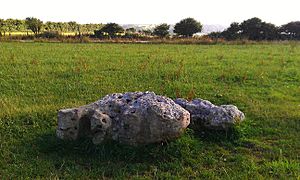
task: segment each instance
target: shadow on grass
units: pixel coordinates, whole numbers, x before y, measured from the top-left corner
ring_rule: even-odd
[[[98,145],[94,145],[91,140],[92,139],[83,138],[76,141],[67,141],[61,140],[56,137],[55,133],[48,133],[50,134],[45,134],[35,139],[35,143],[41,153],[48,154],[58,154],[62,157],[90,158],[95,158],[103,162],[119,162],[121,161],[134,163],[155,162],[157,158],[160,161],[167,161],[175,157],[180,157],[180,154],[177,154],[171,150],[177,146],[181,146],[182,144],[174,142],[166,142],[148,145],[132,146],[116,143],[118,142],[110,141]]]
[[[213,143],[220,146],[235,145],[239,142],[240,138],[244,136],[245,131],[249,131],[250,124],[241,123],[244,125],[229,129],[226,131],[208,130],[203,128],[198,128],[194,130],[188,128],[181,138],[173,141],[133,147],[134,146],[124,145],[114,142],[108,142],[98,145],[94,145],[91,141],[91,139],[81,139],[77,141],[64,141],[57,138],[55,132],[56,123],[55,118],[56,112],[45,112],[41,113],[34,113],[21,115],[15,118],[10,117],[4,120],[4,129],[15,134],[14,141],[20,142],[19,148],[28,148],[28,151],[37,151],[45,155],[56,155],[60,157],[79,158],[96,158],[103,162],[113,161],[115,162],[120,161],[140,163],[145,162],[165,162],[182,158],[189,155],[191,151],[196,150],[196,151],[203,150],[203,146]],[[37,129],[32,125],[36,125]],[[27,130],[23,132],[24,128]]]
[[[215,143],[220,145],[224,143],[235,144],[241,139],[244,135],[239,127],[236,127],[230,128],[226,130],[215,130],[198,127],[198,128],[194,130],[194,136],[202,141],[206,142]]]
[[[173,141],[157,143],[156,144],[133,146],[121,144],[113,141],[109,141],[95,146],[90,139],[82,139],[75,141],[64,141],[57,138],[54,132],[50,133],[44,134],[35,139],[34,145],[35,143],[42,154],[56,154],[62,157],[91,158],[96,158],[102,162],[119,162],[121,161],[133,163],[142,163],[149,162],[147,163],[167,162],[176,159],[181,159],[185,156],[189,156],[191,151],[195,150],[200,151],[204,148],[205,144],[210,143],[208,144],[215,143],[216,145],[225,146],[229,145],[232,146],[237,145],[237,143],[242,136],[240,130],[237,128],[232,128],[225,131],[221,131],[202,129],[193,130],[191,129],[187,129],[184,135],[178,139]]]
[[[34,172],[42,176],[45,173],[53,173],[60,177],[64,177],[66,173],[76,177],[83,176],[97,178],[100,174],[106,178],[123,178],[133,176],[137,174],[152,177],[155,172],[176,174],[183,171],[182,167],[193,167],[195,163],[204,165],[208,162],[205,151],[210,154],[210,158],[216,159],[220,156],[217,154],[211,154],[217,146],[222,147],[227,149],[236,146],[237,137],[233,134],[234,140],[231,139],[231,132],[220,132],[206,131],[204,135],[201,133],[188,129],[183,136],[178,139],[173,141],[147,145],[142,145],[134,147],[127,145],[123,145],[116,142],[108,142],[98,145],[94,145],[90,139],[81,139],[77,141],[64,141],[57,138],[52,128],[43,133],[39,133],[30,141],[23,140],[22,143],[15,147],[15,152],[17,156],[21,157],[20,161],[28,167],[38,169]]]
[[[125,145],[110,141],[99,145],[94,145],[90,139],[81,139],[77,141],[64,141],[57,138],[55,132],[55,119],[53,119],[53,115],[49,113],[44,115],[39,114],[11,119],[5,122],[14,122],[14,125],[7,124],[5,130],[13,130],[14,134],[20,134],[13,137],[14,141],[18,142],[15,147],[9,147],[12,151],[25,166],[20,168],[23,170],[29,166],[38,170],[32,172],[42,175],[45,173],[53,172],[59,176],[64,176],[63,173],[69,173],[75,176],[79,173],[92,173],[91,177],[98,177],[97,174],[103,174],[104,177],[121,177],[134,175],[138,172],[142,174],[152,173],[157,171],[158,168],[160,172],[169,172],[175,174],[182,169],[183,165],[192,167],[195,162],[195,158],[200,165],[205,158],[206,151],[212,151],[216,146],[229,147],[238,146],[239,137],[239,129],[234,129],[227,131],[197,130],[187,129],[185,133],[177,140],[147,145],[133,146]],[[36,127],[32,126],[35,122],[38,126]],[[24,127],[28,127],[23,133]],[[211,155],[215,158],[219,155]]]

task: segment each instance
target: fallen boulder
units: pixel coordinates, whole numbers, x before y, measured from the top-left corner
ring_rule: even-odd
[[[192,128],[196,128],[201,127],[212,129],[227,129],[244,120],[245,117],[243,112],[240,111],[236,106],[232,105],[225,105],[217,106],[206,100],[199,99],[195,99],[191,101],[190,102],[184,99],[180,98],[179,98],[175,100],[175,102],[185,109],[190,112],[191,118],[191,123],[190,127]]]
[[[106,140],[111,139],[123,143],[132,145],[153,143],[178,138],[184,131],[190,123],[190,113],[169,98],[163,96],[159,96],[152,92],[129,92],[124,94],[118,93],[108,95],[98,101],[88,105],[77,108],[59,110],[58,115],[58,121],[57,136],[62,139],[75,140],[81,137],[91,137],[94,143],[98,144]]]

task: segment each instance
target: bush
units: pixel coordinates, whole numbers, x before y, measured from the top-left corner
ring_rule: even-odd
[[[212,32],[210,33],[206,36],[214,40],[221,38],[222,38],[222,33],[220,32]]]
[[[38,37],[52,39],[56,38],[55,39],[61,38],[63,36],[57,31],[46,31],[38,35]]]
[[[138,39],[139,38],[139,34],[133,33],[125,33],[124,37],[123,35],[122,38],[133,39]]]
[[[95,30],[94,32],[94,36],[92,36],[90,37],[95,38],[104,39],[109,38],[109,35],[104,33],[102,30]]]

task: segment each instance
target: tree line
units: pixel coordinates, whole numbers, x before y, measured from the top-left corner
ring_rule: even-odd
[[[0,36],[4,35],[8,33],[9,35],[13,32],[26,32],[31,31],[36,35],[47,32],[56,32],[60,33],[65,32],[72,32],[80,36],[84,34],[89,34],[89,36],[97,38],[114,38],[118,37],[125,38],[137,38],[141,36],[154,36],[162,38],[170,37],[170,25],[165,23],[156,26],[153,30],[147,29],[138,31],[134,28],[123,29],[123,27],[116,23],[98,24],[79,24],[74,21],[66,22],[51,22],[49,21],[45,23],[38,19],[33,17],[29,17],[24,20],[12,19],[0,19]],[[240,23],[234,22],[226,29],[222,32],[213,32],[207,35],[209,37],[213,39],[219,39],[219,38],[231,41],[232,40],[239,40],[243,39],[259,41],[264,40],[300,40],[300,21],[290,22],[281,26],[275,26],[274,24],[265,22],[258,18],[254,17]],[[180,37],[191,37],[196,33],[201,32],[203,27],[201,23],[192,18],[185,18],[174,25],[173,36]]]
[[[76,35],[88,34],[94,32],[93,36],[98,38],[102,38],[109,37],[107,38],[124,37],[135,37],[140,35],[147,36],[153,36],[166,37],[170,35],[169,33],[170,25],[164,23],[156,26],[154,30],[146,29],[138,31],[134,28],[123,29],[120,25],[115,23],[101,24],[79,24],[74,21],[66,22],[49,22],[44,23],[39,18],[29,17],[24,20],[14,19],[0,19],[0,36],[10,35],[14,32],[27,32],[27,36],[29,31],[30,31],[37,35],[43,32],[56,32],[60,33],[65,32],[72,32]],[[178,23],[175,26],[174,32],[181,36],[188,37],[193,35],[193,34],[202,30],[202,24],[194,19],[192,18],[187,18],[182,20]]]
[[[85,34],[93,32],[95,30],[99,29],[104,26],[102,25],[104,24],[78,24],[78,23],[74,21],[66,22],[50,22],[50,21],[43,23],[40,19],[32,17],[29,17],[24,20],[14,19],[0,19],[0,36],[10,35],[14,32],[27,32],[27,35],[30,31],[32,32],[36,35],[42,32],[46,31],[50,31],[54,32],[55,31],[60,33],[65,32],[71,32],[79,35],[81,34]]]
[[[300,40],[300,21],[298,21],[290,22],[281,26],[275,26],[274,24],[265,22],[260,19],[256,17],[255,17],[244,21],[240,23],[235,22],[231,23],[230,27],[225,30],[222,32],[214,32],[209,34],[208,36],[214,39],[222,38],[230,41],[233,40],[239,40],[244,39],[257,41],[268,40]]]
[[[252,40],[256,41],[269,40],[300,40],[300,21],[290,22],[281,26],[275,26],[274,24],[265,22],[258,18],[254,17],[244,21],[240,23],[234,22],[226,29],[222,32],[213,32],[207,35],[209,37],[213,39],[224,39],[229,41],[236,40]],[[175,24],[174,29],[175,36],[180,37],[191,37],[196,33],[201,32],[202,28],[203,27],[201,23],[192,18],[186,18]],[[102,29],[95,31],[95,36],[100,38],[104,36],[115,37],[118,33],[127,32],[127,31],[117,24],[113,23],[110,23],[105,25]],[[155,27],[154,30],[149,32],[150,35],[161,37],[166,37],[170,36],[170,25],[164,23]]]

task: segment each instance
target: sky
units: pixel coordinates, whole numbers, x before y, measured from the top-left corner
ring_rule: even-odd
[[[281,25],[293,21],[300,21],[300,0],[210,0],[185,0],[181,1],[175,0],[152,0],[148,1],[140,0],[107,0],[103,1],[99,0],[46,0],[1,0],[0,5],[0,18],[4,19],[11,18],[25,19],[27,17],[36,17],[45,22],[47,21],[62,22],[75,21],[79,23],[104,23],[113,22],[121,24],[158,24],[163,23],[174,24],[184,18],[192,17],[204,24],[217,24],[227,26],[232,22],[239,22],[254,17],[261,18],[263,21],[270,22],[276,25]]]

